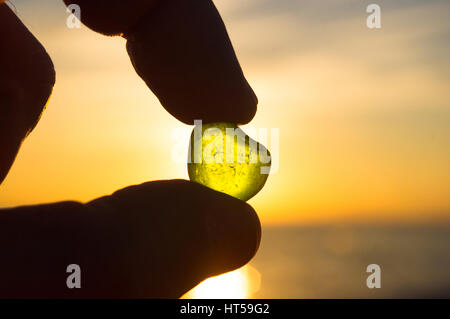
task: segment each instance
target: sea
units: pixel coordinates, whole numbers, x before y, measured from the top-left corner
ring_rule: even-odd
[[[292,227],[264,227],[260,249],[248,266],[257,283],[249,288],[247,298],[450,298],[450,225],[402,226],[383,226],[314,226]],[[375,278],[368,279],[375,271],[368,265],[376,265],[379,288],[373,286]]]

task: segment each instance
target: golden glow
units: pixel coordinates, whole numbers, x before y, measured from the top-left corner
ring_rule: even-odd
[[[258,291],[260,287],[261,277],[258,271],[251,266],[247,265],[239,269],[219,276],[208,278],[183,296],[183,298],[190,299],[237,299],[250,298],[252,294]]]
[[[384,9],[382,29],[374,31],[366,28],[364,10],[358,12],[357,2],[347,1],[338,4],[292,1],[291,5],[302,6],[300,10],[268,10],[261,1],[217,0],[246,76],[259,98],[258,112],[250,124],[257,128],[280,128],[279,168],[258,195],[249,201],[265,224],[393,221],[410,222],[439,221],[450,218],[450,170],[449,157],[450,79],[447,75],[450,67],[443,36],[450,31],[446,7],[442,2],[426,2],[396,10]],[[186,163],[172,162],[173,130],[182,127],[188,128],[182,142],[187,146],[191,129],[169,115],[134,71],[126,52],[124,38],[104,37],[85,28],[69,30],[65,24],[67,14],[62,2],[17,2],[16,6],[21,18],[44,45],[54,61],[58,79],[52,97],[39,124],[25,142],[6,180],[0,187],[0,207],[65,200],[87,201],[130,185],[156,179],[187,178]],[[35,12],[45,12],[46,19]],[[263,144],[272,151],[271,144]]]
[[[270,169],[271,162],[270,154],[266,148],[252,139],[233,123],[208,123],[201,126],[196,126],[191,134],[188,170],[189,176],[192,181],[199,183],[216,190],[246,201],[251,198],[261,190],[267,179]]]

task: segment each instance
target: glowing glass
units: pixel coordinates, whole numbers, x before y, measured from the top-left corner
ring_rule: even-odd
[[[196,126],[191,135],[189,151],[188,168],[188,172],[190,180],[204,185],[208,187],[246,201],[258,193],[263,187],[267,179],[270,170],[271,160],[270,153],[263,145],[258,143],[245,134],[242,130],[232,123],[210,123]]]

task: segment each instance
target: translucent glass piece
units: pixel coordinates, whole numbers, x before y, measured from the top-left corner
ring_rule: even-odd
[[[260,191],[266,182],[270,170],[271,160],[270,153],[263,145],[258,143],[245,134],[242,130],[232,123],[209,123],[196,126],[191,135],[189,150],[188,165],[188,172],[190,180],[204,185],[215,190],[228,194],[244,201],[250,199]]]

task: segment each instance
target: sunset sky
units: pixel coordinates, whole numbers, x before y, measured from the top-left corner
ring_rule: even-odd
[[[244,72],[260,100],[258,112],[249,126],[257,128],[279,128],[279,170],[268,179],[262,191],[248,202],[255,208],[264,224],[297,224],[347,222],[432,222],[450,219],[450,40],[449,0],[442,1],[272,0],[215,0],[222,15]],[[84,26],[80,29],[70,29],[65,25],[68,14],[61,0],[14,0],[14,4],[21,19],[46,48],[55,65],[57,79],[53,94],[38,126],[25,142],[6,180],[0,188],[0,207],[66,200],[87,201],[127,186],[157,179],[188,178],[186,164],[172,161],[176,131],[182,129],[186,152],[191,127],[177,121],[160,106],[159,102],[134,71],[125,49],[125,39],[101,36]],[[366,28],[366,6],[374,2],[381,6],[382,29]]]

